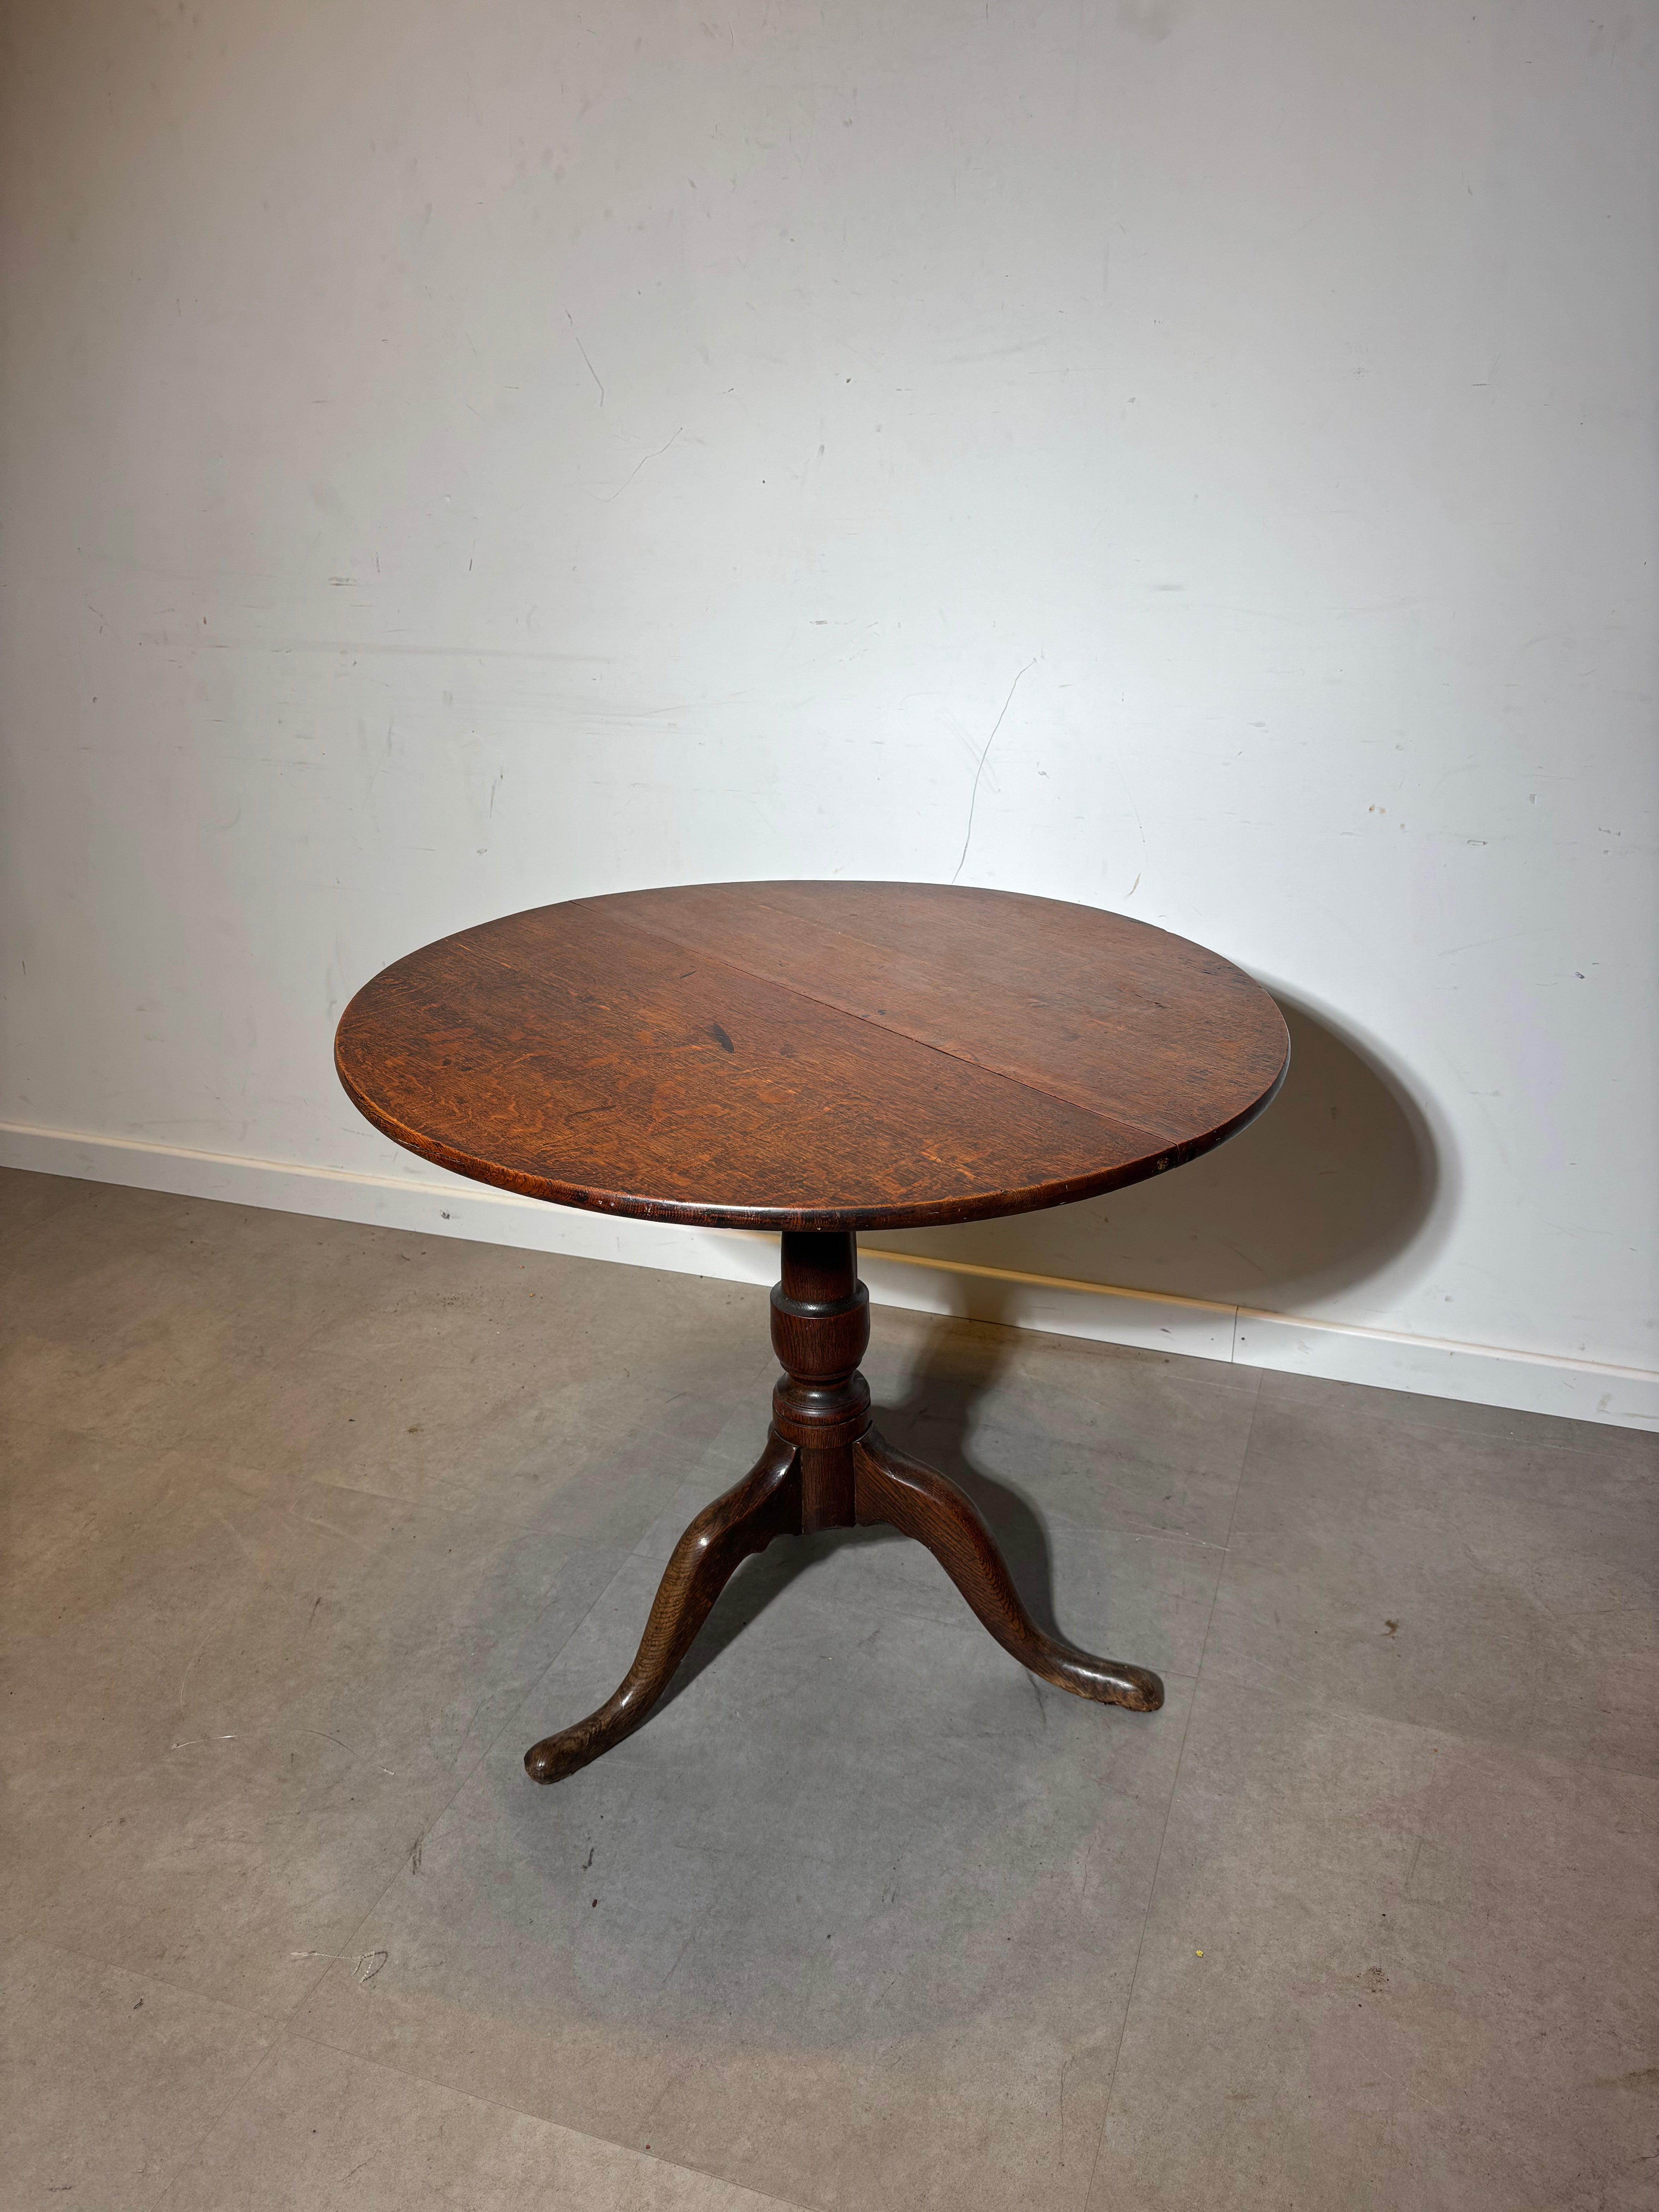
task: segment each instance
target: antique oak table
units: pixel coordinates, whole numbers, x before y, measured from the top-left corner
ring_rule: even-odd
[[[735,1567],[780,1535],[884,1522],[928,1547],[992,1636],[1045,1681],[1097,1702],[1151,1712],[1163,1704],[1163,1683],[1146,1668],[1097,1657],[1043,1633],[1024,1608],[985,1521],[954,1483],[882,1439],[859,1364],[869,1340],[868,1297],[856,1273],[856,1232],[957,1223],[1054,1206],[1152,1176],[1213,1147],[1259,1115],[1283,1081],[1289,1041],[1277,1007],[1249,977],[1212,951],[1122,916],[1039,898],[965,888],[802,881],[665,889],[555,904],[462,931],[391,965],[355,996],[336,1035],[337,1073],[362,1113],[399,1145],[460,1175],[558,1204],[661,1221],[781,1231],[781,1279],[771,1296],[771,1340],[781,1365],[766,1444],[751,1474],[697,1516],[676,1546],[625,1680],[599,1710],[532,1747],[526,1771],[550,1784],[596,1758],[646,1719]]]

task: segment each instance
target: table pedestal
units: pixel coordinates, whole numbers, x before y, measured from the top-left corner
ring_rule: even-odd
[[[524,1763],[533,1780],[552,1784],[592,1761],[641,1724],[663,1694],[726,1583],[744,1559],[763,1549],[777,1536],[886,1522],[927,1547],[945,1570],[983,1626],[1022,1665],[1053,1685],[1097,1702],[1152,1712],[1164,1702],[1161,1679],[1144,1668],[1097,1657],[1042,1632],[1023,1606],[988,1527],[969,1498],[943,1474],[890,1446],[872,1425],[869,1388],[858,1368],[870,1334],[867,1292],[857,1279],[854,1238],[848,1233],[783,1232],[781,1281],[772,1292],[771,1339],[784,1370],[774,1392],[772,1421],[763,1454],[748,1476],[697,1515],[679,1540],[655,1595],[637,1655],[617,1692],[592,1714],[532,1746]]]

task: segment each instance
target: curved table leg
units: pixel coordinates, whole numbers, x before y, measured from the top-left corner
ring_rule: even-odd
[[[949,1478],[893,1448],[872,1429],[854,1445],[854,1507],[859,1524],[887,1523],[926,1546],[940,1562],[983,1626],[1025,1668],[1053,1685],[1093,1701],[1146,1712],[1158,1710],[1164,1701],[1164,1685],[1156,1673],[1094,1656],[1047,1635],[1033,1621],[1021,1601],[988,1526],[969,1498]]]
[[[764,1549],[777,1534],[799,1533],[801,1508],[799,1458],[793,1446],[773,1432],[761,1459],[747,1477],[700,1512],[681,1536],[659,1584],[636,1656],[617,1690],[590,1716],[535,1744],[525,1755],[525,1767],[532,1779],[544,1784],[556,1783],[594,1759],[639,1726],[658,1702],[727,1580],[744,1559]]]

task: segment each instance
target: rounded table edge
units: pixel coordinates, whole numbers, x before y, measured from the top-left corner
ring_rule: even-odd
[[[757,1207],[654,1198],[567,1184],[481,1159],[408,1128],[368,1097],[342,1062],[339,1042],[356,996],[343,1012],[334,1034],[336,1073],[351,1103],[374,1127],[400,1147],[464,1178],[543,1203],[574,1210],[685,1227],[770,1231],[808,1230],[860,1234],[915,1228],[942,1227],[1048,1210],[1149,1180],[1213,1151],[1249,1127],[1275,1101],[1287,1077],[1291,1057],[1290,1037],[1276,1001],[1258,984],[1279,1018],[1285,1045],[1272,1084],[1237,1113],[1210,1130],[1093,1174],[957,1199],[946,1198],[914,1206]]]

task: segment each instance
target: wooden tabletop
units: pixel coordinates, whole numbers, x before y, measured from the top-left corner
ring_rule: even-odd
[[[1255,1117],[1283,1081],[1289,1042],[1279,1009],[1253,980],[1212,951],[1124,916],[1045,899],[963,887],[798,881],[674,888],[567,902],[467,929],[398,961],[358,992],[339,1023],[335,1053],[342,1084],[368,1119],[402,1146],[461,1175],[559,1204],[703,1225],[860,1231],[963,1221],[1048,1206],[1142,1179],[1210,1149]]]

